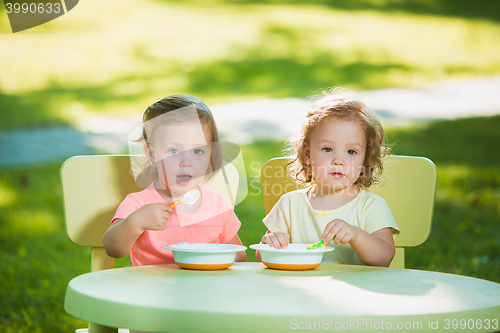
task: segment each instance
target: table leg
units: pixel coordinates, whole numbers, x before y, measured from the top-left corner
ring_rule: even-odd
[[[96,324],[92,323],[89,323],[89,333],[118,333],[118,328],[114,328],[106,326]]]

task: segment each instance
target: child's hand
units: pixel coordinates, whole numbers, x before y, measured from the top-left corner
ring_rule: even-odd
[[[358,235],[357,228],[340,219],[335,219],[327,224],[325,228],[323,233],[322,238],[327,245],[334,237],[334,243],[337,244],[341,243],[344,244],[351,243],[356,241]]]
[[[277,249],[286,249],[288,245],[290,242],[290,234],[279,231],[272,233],[268,231],[268,233],[267,234],[263,236],[261,243],[263,244],[267,244],[272,247],[274,247]]]
[[[168,221],[173,210],[169,205],[160,203],[155,203],[153,204],[147,204],[138,209],[133,213],[131,215],[139,228],[144,231],[145,230],[165,230]]]

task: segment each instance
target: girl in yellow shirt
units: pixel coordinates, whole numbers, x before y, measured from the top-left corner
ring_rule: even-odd
[[[304,189],[291,192],[283,195],[263,221],[268,229],[261,242],[279,248],[286,248],[289,243],[314,243],[322,239],[327,244],[331,242],[335,250],[325,255],[325,260],[341,263],[388,266],[395,254],[394,237],[399,233],[399,229],[385,201],[380,197],[365,190],[377,181],[382,171],[383,158],[387,155],[384,131],[376,114],[368,109],[364,104],[354,99],[350,93],[337,89],[313,103],[302,126],[301,132],[291,143],[295,153],[288,169],[295,179],[310,186]]]

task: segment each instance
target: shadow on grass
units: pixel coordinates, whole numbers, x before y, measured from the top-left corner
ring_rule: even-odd
[[[124,105],[135,102],[149,95],[146,89],[140,92],[116,93],[116,87],[120,85],[125,87],[128,83],[137,81],[137,77],[124,77],[119,79],[99,85],[74,87],[64,87],[59,84],[53,84],[45,89],[19,94],[7,94],[0,92],[0,117],[2,121],[0,124],[0,130],[10,128],[44,126],[70,123],[73,118],[78,117],[77,110],[71,109],[75,103],[79,102],[88,107],[99,110],[105,109],[110,104],[118,103]],[[158,78],[162,75],[158,73]]]
[[[237,5],[252,4],[263,5],[267,4],[272,5],[279,5],[281,4],[290,6],[317,5],[339,10],[352,11],[377,11],[397,14],[403,12],[414,14],[442,16],[447,17],[461,17],[471,19],[484,19],[496,21],[500,21],[500,3],[496,0],[483,0],[480,3],[466,0],[407,0],[403,1],[399,0],[321,0],[301,1],[279,0],[221,0],[215,2],[222,4],[233,4]],[[201,0],[189,0],[184,2],[193,4],[193,6],[207,4],[214,5],[214,1],[208,2]],[[158,0],[161,1],[176,2],[172,0]]]
[[[491,117],[476,117],[451,120],[440,120],[434,121],[422,127],[411,130],[402,128],[398,129],[391,129],[387,131],[387,136],[394,146],[394,152],[398,154],[404,154],[428,157],[439,165],[464,165],[477,168],[499,167],[500,163],[500,157],[497,153],[497,149],[500,145],[500,115]]]
[[[417,70],[400,64],[384,64],[380,65],[363,62],[357,62],[343,65],[338,63],[335,55],[327,54],[319,55],[307,63],[291,58],[281,58],[267,59],[257,54],[253,55],[249,54],[244,60],[240,61],[225,60],[202,65],[189,74],[189,90],[194,91],[202,95],[213,95],[222,90],[231,95],[253,95],[280,98],[292,96],[297,97],[306,97],[317,92],[318,90],[339,85],[353,89],[369,89],[382,86],[392,86],[387,78],[390,70],[395,68],[404,72],[409,72]]]
[[[52,110],[52,106],[48,98],[40,98],[31,94],[10,95],[4,94],[0,92],[0,117],[2,120],[0,123],[0,129],[23,127],[42,126],[50,124],[63,124],[65,122],[61,116]]]

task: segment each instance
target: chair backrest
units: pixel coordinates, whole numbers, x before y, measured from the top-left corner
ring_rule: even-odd
[[[383,175],[384,182],[382,186],[373,186],[369,190],[385,199],[388,204],[401,232],[395,241],[396,249],[396,254],[390,266],[404,268],[404,247],[411,247],[420,245],[427,239],[430,233],[433,211],[435,191],[437,179],[437,169],[433,162],[427,158],[392,155],[385,161]],[[288,175],[285,168],[290,159],[284,158],[276,158],[268,161],[263,167],[261,174],[261,181],[266,215],[270,211],[282,195],[293,190],[301,188]]]
[[[91,271],[114,268],[114,260],[107,255],[103,247],[102,240],[103,235],[108,228],[118,206],[123,200],[127,194],[144,190],[136,185],[130,170],[130,155],[90,155],[72,157],[65,161],[61,168],[61,180],[62,184],[66,231],[71,241],[78,245],[93,248]],[[201,185],[223,194],[228,203],[234,205],[234,197],[237,192],[239,177],[237,170],[232,164],[226,164],[218,174],[210,181]]]

